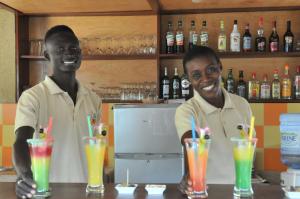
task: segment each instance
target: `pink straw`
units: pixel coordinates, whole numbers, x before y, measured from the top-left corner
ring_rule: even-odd
[[[46,138],[47,139],[53,139],[51,134],[52,128],[52,116],[50,116],[48,123],[47,131]]]

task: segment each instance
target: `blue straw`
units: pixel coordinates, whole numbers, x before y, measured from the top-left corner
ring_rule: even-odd
[[[191,117],[192,131],[192,138],[194,142],[196,139],[195,125],[195,121],[193,116]]]

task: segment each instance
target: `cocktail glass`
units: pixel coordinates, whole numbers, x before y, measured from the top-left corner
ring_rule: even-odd
[[[88,174],[88,183],[86,188],[86,192],[89,193],[104,193],[103,176],[103,168],[104,160],[106,145],[106,140],[105,138],[97,137],[84,137],[83,140],[85,144],[85,150],[87,162]]]
[[[206,179],[206,174],[208,155],[210,143],[210,139],[185,139],[185,143],[188,161],[189,175],[189,177],[192,182],[192,188],[194,190],[187,194],[189,198],[207,198],[208,196],[207,192]]]
[[[233,149],[235,168],[235,182],[234,191],[233,195],[237,197],[250,197],[253,195],[253,191],[251,183],[251,178],[254,154],[257,140],[256,138],[251,139],[251,140],[243,138],[239,138],[233,137],[235,138],[230,138],[233,143]]]
[[[33,174],[33,178],[37,185],[36,193],[33,197],[48,197],[51,195],[49,185],[49,173],[51,157],[53,142],[53,140],[45,139],[28,139],[27,142],[29,146],[30,153],[31,159],[31,169]]]

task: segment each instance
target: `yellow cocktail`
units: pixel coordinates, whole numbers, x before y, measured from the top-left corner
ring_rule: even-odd
[[[103,169],[104,159],[106,147],[106,140],[103,138],[98,138],[94,137],[90,138],[91,137],[86,137],[85,139],[84,137],[85,145],[85,150],[87,162],[88,174],[88,184],[86,190],[87,192],[102,193],[104,192],[103,177]]]

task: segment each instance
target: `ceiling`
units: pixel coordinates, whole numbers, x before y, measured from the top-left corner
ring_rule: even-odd
[[[200,3],[192,3],[192,0],[0,0],[1,3],[19,11],[25,14],[42,14],[65,13],[83,13],[90,12],[88,13],[99,12],[108,13],[108,12],[149,11],[155,10],[159,1],[160,10],[165,11],[180,10],[203,9],[211,9],[234,8],[269,7],[275,7],[300,6],[300,0],[230,0],[198,0]]]

